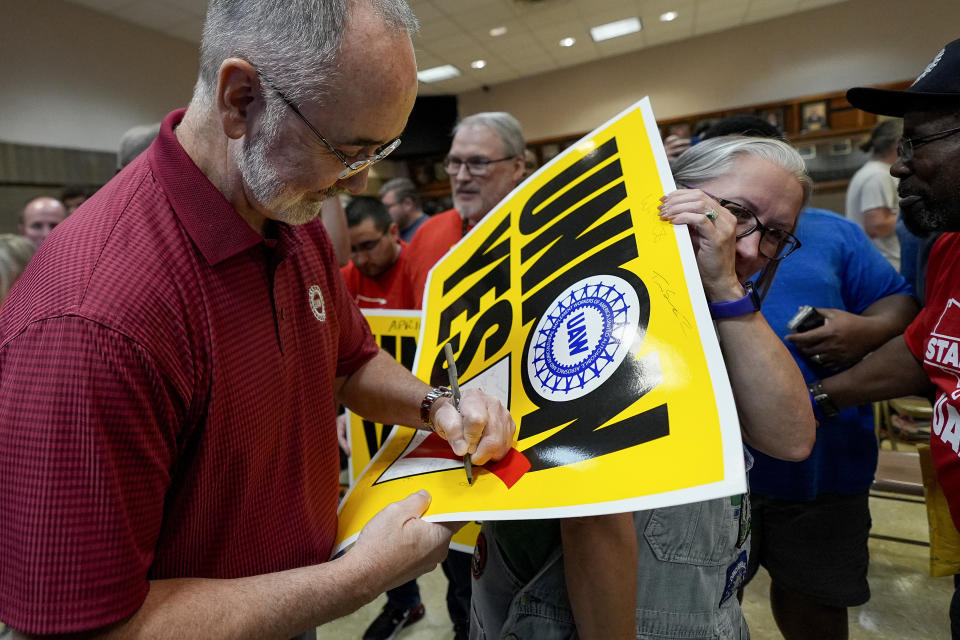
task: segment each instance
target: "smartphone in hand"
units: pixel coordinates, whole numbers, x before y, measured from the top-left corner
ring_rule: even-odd
[[[786,325],[788,330],[795,333],[800,333],[814,329],[824,324],[826,318],[812,306],[808,305],[803,305]]]

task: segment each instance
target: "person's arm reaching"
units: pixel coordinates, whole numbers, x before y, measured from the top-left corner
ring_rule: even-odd
[[[138,611],[124,621],[106,628],[79,635],[87,640],[146,638],[152,640],[176,640],[189,637],[213,640],[285,640],[354,611],[389,589],[432,570],[446,555],[451,533],[446,525],[424,522],[420,517],[430,503],[429,495],[422,491],[387,507],[367,523],[353,548],[342,557],[326,563],[274,573],[235,579],[209,579],[189,578],[152,581],[148,595]],[[64,636],[36,636],[14,632],[14,638],[60,638]]]
[[[632,512],[608,515],[561,519],[560,524],[563,549],[565,579],[578,633],[583,639],[629,639],[635,637],[636,599],[638,555],[636,534]]]
[[[872,239],[890,236],[894,235],[897,217],[897,213],[886,207],[877,207],[863,212],[864,225],[864,229],[868,236]]]
[[[922,395],[928,393],[933,386],[921,363],[917,360],[907,346],[904,336],[899,334],[853,367],[838,374],[822,380],[823,390],[839,409],[870,402],[914,394]]]
[[[809,358],[817,356],[819,364],[834,370],[849,367],[895,336],[901,334],[915,317],[919,309],[913,298],[905,294],[896,294],[879,299],[858,315],[838,309],[817,308],[826,319],[824,325],[811,330],[786,336],[786,340],[795,344],[802,353]]]

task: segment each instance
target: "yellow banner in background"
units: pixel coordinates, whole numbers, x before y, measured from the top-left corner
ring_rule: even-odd
[[[407,430],[395,432],[342,506],[338,541],[349,543],[377,510],[419,488],[427,488],[434,499],[426,515],[433,520],[540,518],[630,511],[741,493],[745,490],[742,449],[734,404],[686,230],[658,219],[659,198],[674,186],[648,100],[644,99],[562,153],[511,193],[435,266],[426,285],[425,310],[414,373],[433,384],[446,384],[443,344],[452,344],[463,390],[478,387],[500,398],[518,424],[517,448],[502,462],[474,469],[475,484],[468,487],[459,461],[432,436]]]
[[[364,309],[363,313],[379,346],[407,368],[412,369],[415,357],[421,322],[420,311]],[[351,451],[348,463],[348,471],[351,487],[355,484],[364,470],[394,430],[409,431],[408,438],[416,430],[406,427],[397,427],[366,420],[348,411],[349,424],[348,435]],[[476,522],[470,522],[455,534],[451,543],[451,548],[466,552],[472,552],[480,527]]]

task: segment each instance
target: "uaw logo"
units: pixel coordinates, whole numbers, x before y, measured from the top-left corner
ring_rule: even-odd
[[[312,285],[308,291],[308,297],[309,305],[313,314],[317,320],[322,322],[326,320],[325,308],[325,304],[322,290],[319,285]]]
[[[669,434],[667,404],[638,410],[634,404],[664,380],[657,352],[653,351],[640,356],[650,317],[650,296],[644,281],[628,267],[640,256],[616,137],[602,142],[541,185],[523,201],[491,213],[471,235],[471,251],[447,272],[432,274],[430,287],[442,296],[442,304],[427,312],[436,315],[438,327],[431,349],[435,356],[429,374],[432,384],[445,384],[443,343],[451,343],[459,372],[468,371],[476,362],[481,373],[467,381],[504,379],[507,389],[513,389],[511,355],[501,351],[521,335],[524,347],[516,350],[523,393],[536,406],[518,420],[519,439],[534,443],[522,449],[531,473],[586,461],[634,447]]]
[[[537,394],[546,400],[564,401],[579,398],[592,392],[610,377],[627,354],[639,321],[639,301],[633,288],[623,279],[613,275],[598,275],[583,279],[567,288],[551,305],[541,318],[534,332],[535,342],[527,354],[528,375]]]
[[[924,355],[924,364],[939,369],[942,373],[934,376],[941,391],[934,405],[932,428],[935,435],[956,452],[960,452],[960,414],[952,402],[960,398],[960,336],[960,303],[954,299],[950,299],[933,330],[928,338]],[[952,391],[947,391],[951,383],[954,387]]]

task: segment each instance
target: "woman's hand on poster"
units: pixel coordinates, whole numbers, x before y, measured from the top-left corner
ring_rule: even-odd
[[[709,301],[721,301],[743,297],[743,288],[736,273],[736,234],[737,218],[715,200],[699,189],[678,189],[662,197],[659,209],[661,219],[674,224],[686,224],[690,231],[699,271]]]

